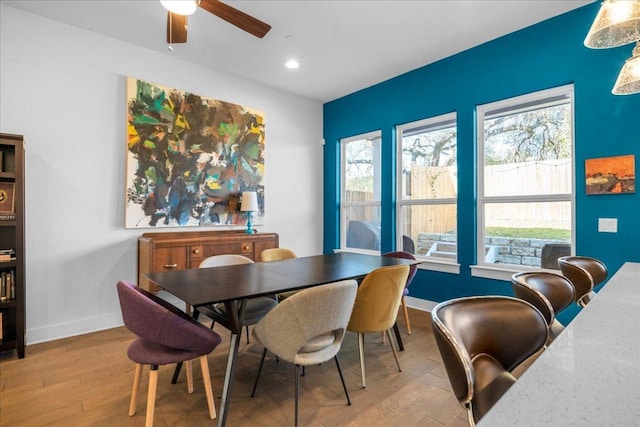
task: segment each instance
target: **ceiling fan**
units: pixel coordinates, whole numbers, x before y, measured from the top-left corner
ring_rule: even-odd
[[[187,40],[187,21],[188,15],[196,11],[198,6],[239,28],[259,38],[264,37],[271,28],[271,26],[229,5],[218,0],[183,0],[171,1],[161,0],[162,5],[168,10],[167,23],[167,43],[171,45],[175,43],[185,43]]]

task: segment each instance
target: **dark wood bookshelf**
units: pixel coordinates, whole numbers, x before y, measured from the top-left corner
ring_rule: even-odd
[[[24,207],[25,203],[24,192],[24,141],[22,136],[18,135],[0,133],[0,190],[6,188],[6,184],[12,184],[13,192],[8,196],[13,198],[13,204],[0,204],[0,249],[14,249],[15,259],[0,262],[0,274],[5,273],[5,277],[13,272],[15,288],[15,298],[11,299],[9,286],[5,288],[6,300],[0,300],[1,331],[0,340],[0,351],[17,351],[18,357],[22,359],[25,355],[25,328],[26,324],[25,311],[25,244]],[[15,214],[15,219],[1,219],[4,216]]]

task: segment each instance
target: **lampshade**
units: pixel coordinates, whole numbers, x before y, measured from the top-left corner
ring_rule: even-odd
[[[259,207],[258,206],[257,192],[243,192],[241,198],[241,211],[257,211]]]
[[[161,4],[169,11],[176,14],[181,15],[190,15],[194,13],[197,9],[200,0],[160,0]]]
[[[585,46],[592,48],[611,48],[634,42],[640,40],[640,0],[607,0],[604,1],[588,34],[584,42]]]
[[[620,95],[624,95],[638,93],[640,92],[640,43],[639,41],[633,51],[631,58],[627,59],[620,73],[612,91],[613,94]]]

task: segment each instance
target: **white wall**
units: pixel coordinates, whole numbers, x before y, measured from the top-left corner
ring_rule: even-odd
[[[322,246],[322,105],[302,98],[186,62],[130,44],[0,5],[0,132],[23,134],[27,145],[26,167],[27,340],[29,344],[113,327],[123,324],[114,285],[118,279],[136,281],[136,239],[144,230],[124,229],[124,208],[126,133],[125,78],[130,76],[261,110],[266,114],[265,182],[266,188],[266,222],[261,230],[279,233],[281,246],[289,247],[301,255],[320,254]]]

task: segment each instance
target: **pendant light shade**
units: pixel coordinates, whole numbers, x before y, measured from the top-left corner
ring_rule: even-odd
[[[624,65],[613,88],[612,93],[618,95],[625,95],[637,93],[640,93],[640,43],[639,41],[633,51],[632,57],[627,60]]]
[[[194,13],[197,9],[200,0],[160,0],[160,3],[169,11],[175,14],[182,15],[190,15]]]
[[[636,0],[605,0],[602,5],[590,30],[584,42],[585,46],[596,49],[605,48],[611,48],[634,42],[640,40],[640,1]]]

